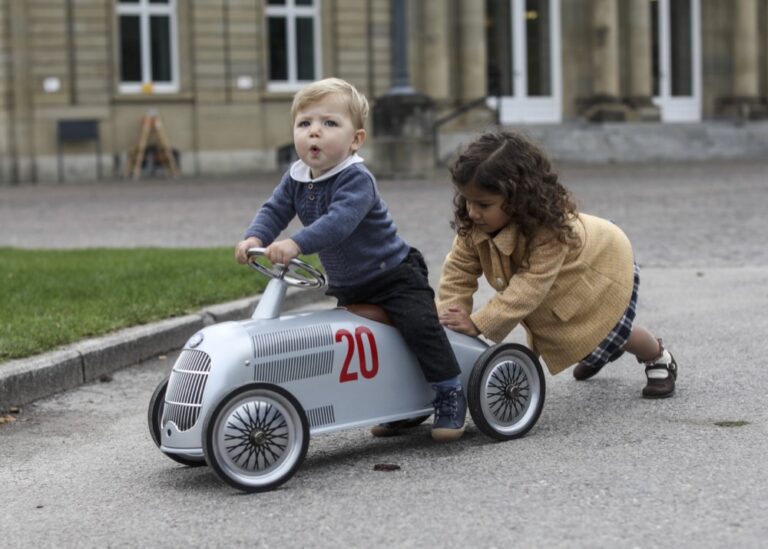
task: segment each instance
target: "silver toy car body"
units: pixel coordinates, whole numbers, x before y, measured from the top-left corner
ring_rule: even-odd
[[[271,279],[251,319],[208,326],[193,335],[184,346],[168,378],[158,386],[150,401],[148,418],[151,435],[162,452],[175,461],[191,466],[209,464],[225,482],[246,492],[263,491],[277,487],[293,476],[305,457],[310,436],[345,429],[413,418],[418,423],[431,415],[434,392],[397,329],[372,317],[373,306],[349,307],[279,316],[287,286],[324,287],[325,276],[308,264],[294,259],[287,267],[263,264],[263,248],[254,248],[248,251],[251,266]],[[521,344],[489,345],[478,339],[447,330],[447,334],[458,361],[472,419],[481,431],[501,441],[520,437],[534,426],[542,410],[545,394],[544,376],[538,358]]]

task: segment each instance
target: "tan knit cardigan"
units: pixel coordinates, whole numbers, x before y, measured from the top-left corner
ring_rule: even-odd
[[[493,238],[476,229],[466,237],[456,237],[451,250],[445,259],[437,297],[438,310],[443,311],[453,305],[469,312],[473,307],[473,296],[478,286],[478,278],[483,274],[497,293],[470,316],[483,335],[496,342],[501,342],[520,322],[526,330],[530,347],[543,358],[551,374],[556,374],[588,355],[610,332],[627,308],[633,290],[633,254],[629,240],[616,225],[607,220],[585,214],[580,214],[571,222],[582,243],[577,248],[570,248],[553,238],[535,238],[527,269],[521,266],[526,241],[515,225],[508,225]]]

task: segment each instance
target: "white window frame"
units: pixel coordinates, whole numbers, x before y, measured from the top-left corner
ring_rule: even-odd
[[[691,0],[691,53],[692,91],[690,96],[672,96],[672,90],[671,35],[672,31],[669,13],[670,5],[670,0],[659,0],[658,10],[659,24],[660,85],[659,94],[651,99],[660,109],[662,122],[697,122],[701,120],[702,113],[701,84],[702,77],[701,56],[701,15],[700,0]]]
[[[510,27],[513,31],[513,41],[512,72],[514,80],[513,96],[488,97],[486,102],[490,108],[499,109],[500,123],[505,124],[523,123],[528,124],[555,124],[562,122],[562,90],[561,25],[560,17],[561,11],[561,0],[549,0],[549,33],[551,57],[550,62],[550,70],[551,94],[546,96],[528,96],[526,5],[525,0],[510,0]]]
[[[136,3],[125,3],[118,0],[116,6],[118,21],[121,16],[128,15],[139,16],[140,26],[142,82],[138,83],[120,81],[118,88],[120,93],[143,93],[146,86],[151,84],[153,93],[175,93],[179,91],[179,73],[178,38],[176,0],[169,0],[167,4],[159,4],[151,3],[147,0],[140,0]],[[171,70],[171,80],[167,82],[154,82],[152,79],[150,43],[150,18],[154,15],[161,15],[168,16],[170,24]],[[118,70],[118,75],[122,71]]]
[[[288,80],[267,80],[267,91],[282,92],[293,92],[298,90],[311,82],[313,80],[298,80],[298,69],[296,57],[297,52],[296,18],[312,18],[313,24],[314,43],[313,47],[315,80],[322,75],[321,57],[321,0],[315,0],[311,6],[297,6],[294,0],[285,0],[285,5],[266,5],[265,17],[266,17],[265,25],[268,33],[268,18],[273,17],[285,17],[287,25],[287,46]],[[267,38],[267,48],[271,47]],[[266,57],[269,59],[269,51]]]

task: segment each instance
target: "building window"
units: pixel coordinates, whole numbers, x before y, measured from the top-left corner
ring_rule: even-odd
[[[150,92],[169,93],[178,92],[178,62],[176,8],[176,0],[118,0],[117,9],[119,40],[119,73],[120,79],[119,90],[124,93]]]
[[[319,22],[320,0],[268,0],[266,11],[268,43],[268,90],[273,91],[293,91],[318,78],[321,73],[320,62],[320,27]]]

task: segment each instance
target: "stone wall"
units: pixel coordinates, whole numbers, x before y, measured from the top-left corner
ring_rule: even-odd
[[[138,137],[142,117],[150,110],[159,112],[173,146],[180,151],[182,172],[186,175],[276,170],[276,149],[291,142],[290,104],[293,92],[267,91],[267,41],[262,0],[177,0],[179,92],[170,94],[150,93],[128,94],[119,92],[117,25],[114,0],[0,0],[0,182],[95,179],[100,165],[105,176],[119,176]],[[639,62],[637,52],[646,50],[637,14],[648,8],[645,0],[561,0],[562,57],[562,108],[564,125],[583,121],[587,104],[607,81],[620,102],[648,92],[647,68]],[[411,87],[434,100],[438,118],[464,104],[482,98],[487,88],[484,2],[457,0],[421,0],[407,3]],[[702,34],[703,120],[738,120],[746,113],[752,115],[768,102],[768,0],[701,0]],[[322,76],[337,76],[350,80],[373,102],[391,89],[390,0],[321,0]],[[64,162],[59,166],[56,132],[60,120],[98,120],[102,156],[96,160],[94,142],[66,143],[62,147]],[[493,123],[493,113],[482,105],[442,126],[442,132],[470,132]],[[607,63],[602,61],[599,39],[614,36],[615,49]],[[604,21],[598,16],[607,10],[614,14]],[[369,144],[363,152],[370,157],[374,152]],[[748,47],[738,40],[751,36]]]

